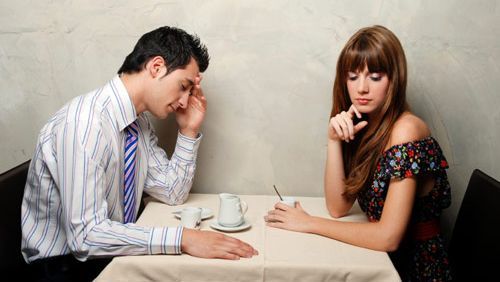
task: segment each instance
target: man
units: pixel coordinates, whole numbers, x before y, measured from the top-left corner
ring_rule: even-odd
[[[113,79],[103,87],[83,96],[76,97],[55,114],[41,130],[27,180],[22,207],[22,252],[26,262],[39,266],[44,277],[65,277],[67,268],[75,268],[74,273],[89,273],[79,261],[83,261],[120,255],[171,254],[187,253],[194,256],[209,258],[237,259],[256,255],[257,251],[244,242],[218,233],[177,227],[151,228],[134,225],[143,191],[170,205],[182,204],[187,198],[192,184],[198,147],[202,136],[199,132],[207,107],[207,102],[200,85],[201,73],[208,68],[209,56],[206,48],[197,38],[180,29],[169,27],[161,27],[142,36]],[[170,113],[175,113],[179,129],[176,147],[170,161],[162,149],[157,146],[157,139],[152,126],[145,114],[146,110],[158,118],[165,118]]]

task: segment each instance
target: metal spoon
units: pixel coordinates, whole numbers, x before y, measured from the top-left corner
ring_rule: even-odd
[[[282,202],[283,200],[283,199],[279,192],[278,191],[275,185],[273,185],[274,189],[279,197]]]

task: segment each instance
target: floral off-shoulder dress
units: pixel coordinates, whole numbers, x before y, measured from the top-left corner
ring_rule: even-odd
[[[437,141],[432,136],[420,140],[393,146],[384,152],[378,161],[371,186],[364,189],[358,194],[358,201],[362,209],[367,215],[370,221],[376,221],[380,220],[390,182],[394,178],[401,179],[414,176],[429,176],[434,178],[435,182],[433,189],[427,195],[420,197],[416,196],[410,222],[405,237],[396,251],[389,254],[403,281],[451,281],[448,258],[443,239],[439,231],[439,219],[443,209],[449,207],[451,203],[450,187],[445,169],[449,168],[448,164]]]

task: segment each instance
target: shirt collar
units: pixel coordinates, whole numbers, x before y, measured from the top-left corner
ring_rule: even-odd
[[[137,119],[137,116],[134,104],[132,102],[128,92],[120,77],[117,74],[108,84],[111,90],[111,96],[115,111],[116,120],[118,125],[119,130],[121,131],[128,126]]]

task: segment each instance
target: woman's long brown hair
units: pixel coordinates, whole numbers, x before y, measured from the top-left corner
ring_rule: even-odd
[[[352,103],[349,96],[346,83],[348,72],[362,71],[366,66],[370,72],[379,72],[387,74],[389,82],[386,98],[376,117],[369,120],[369,125],[357,134],[354,141],[349,143],[343,142],[342,148],[345,174],[345,183],[346,189],[344,195],[348,197],[356,197],[360,190],[367,186],[375,170],[376,164],[389,141],[391,131],[395,122],[408,107],[406,100],[407,69],[405,55],[401,44],[395,35],[385,27],[379,26],[373,26],[361,29],[350,38],[341,52],[337,64],[336,75],[333,92],[333,104],[331,113],[332,117],[343,111],[347,111]]]

